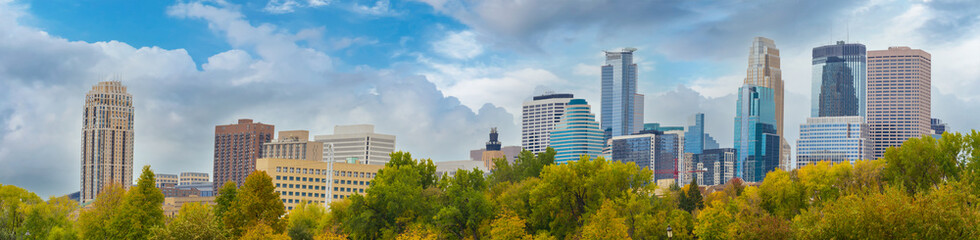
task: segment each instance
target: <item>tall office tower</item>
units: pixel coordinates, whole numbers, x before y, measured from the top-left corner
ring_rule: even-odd
[[[335,126],[333,135],[318,135],[314,137],[314,141],[323,143],[323,158],[328,159],[330,143],[334,145],[334,153],[335,161],[339,161],[349,159],[355,159],[360,163],[385,165],[390,159],[390,153],[394,152],[396,139],[394,135],[374,133],[374,125],[361,124],[363,125],[357,125]]]
[[[127,190],[132,184],[134,131],[134,110],[132,96],[127,92],[127,88],[118,81],[105,81],[97,84],[87,93],[83,110],[83,117],[81,161],[81,201],[86,202],[95,198],[105,186],[117,183]]]
[[[523,102],[522,119],[522,145],[524,149],[536,154],[545,151],[548,146],[551,131],[559,121],[564,112],[565,104],[574,97],[573,94],[551,93],[533,97],[531,101]]]
[[[583,154],[595,158],[601,155],[604,143],[603,137],[603,132],[600,128],[599,123],[595,121],[595,115],[591,112],[591,108],[585,99],[572,99],[565,107],[565,112],[560,121],[551,132],[550,141],[549,145],[556,150],[555,164],[563,164],[572,161],[578,160]]]
[[[215,149],[213,166],[214,182],[214,189],[219,189],[226,182],[231,181],[241,186],[246,178],[255,168],[255,160],[262,156],[263,144],[272,140],[274,133],[274,125],[258,123],[253,123],[253,119],[239,119],[237,124],[219,125],[215,127]]]
[[[700,154],[694,155],[694,161],[696,165],[695,170],[699,170],[696,173],[699,185],[705,185],[709,186],[714,185],[720,185],[725,184],[734,177],[734,166],[736,155],[735,149],[729,148],[722,149],[706,149]]]
[[[734,135],[734,146],[736,150],[736,156],[735,175],[747,182],[761,182],[767,172],[779,167],[780,145],[780,137],[776,134],[775,121],[774,91],[770,88],[751,85],[743,85],[739,90],[735,120]]]
[[[502,151],[502,144],[499,140],[499,135],[497,131],[496,127],[492,127],[489,136],[489,140],[486,144],[485,151],[482,152],[481,161],[484,161],[484,166],[488,169],[494,169],[493,159],[505,157]]]
[[[875,158],[881,158],[888,146],[899,146],[906,140],[910,138],[917,138],[932,133],[930,120],[931,116],[931,54],[919,49],[912,49],[908,47],[889,47],[888,50],[877,50],[868,52],[868,109],[869,113],[867,118],[871,131]]]
[[[718,149],[721,147],[720,146],[714,138],[709,134],[705,134],[704,137],[704,149]]]
[[[628,135],[639,131],[639,129],[633,129],[637,126],[635,113],[637,101],[637,66],[633,61],[633,52],[637,50],[634,48],[627,48],[620,51],[605,51],[606,64],[601,67],[601,76],[602,80],[601,89],[601,128],[604,132],[605,136],[604,140],[617,136]]]
[[[941,135],[947,131],[947,124],[940,119],[935,118],[931,118],[931,129],[933,130],[933,134],[940,135]]]
[[[853,163],[859,160],[871,159],[872,147],[868,125],[864,121],[863,117],[857,116],[847,116],[843,117],[826,117],[808,118],[806,124],[801,124],[800,131],[800,137],[797,143],[797,167],[802,167],[808,164],[814,164],[820,161],[828,161],[832,163],[848,162]]]
[[[705,148],[705,139],[706,135],[704,132],[704,113],[698,113],[691,117],[689,122],[691,123],[684,135],[684,152],[689,153],[700,154]]]
[[[645,95],[641,94],[634,94],[633,117],[633,124],[632,131],[630,134],[639,132],[643,129],[644,125],[644,108],[645,104],[644,103]]]
[[[211,184],[210,183],[209,173],[190,172],[181,172],[179,175],[179,185],[193,185],[205,183]]]
[[[773,89],[775,106],[775,115],[776,121],[775,126],[777,135],[781,136],[785,136],[783,124],[784,114],[784,82],[781,77],[780,56],[779,50],[775,45],[773,40],[763,37],[755,37],[751,46],[748,61],[747,73],[744,83]],[[779,160],[781,168],[787,170],[790,162],[790,146],[786,140],[781,138],[780,141],[780,158]]]
[[[319,142],[309,141],[309,132],[304,130],[295,130],[293,131],[280,131],[278,138],[263,144],[263,149],[262,158],[273,158],[318,161],[322,161],[323,157],[323,143]]]
[[[811,117],[858,116],[866,117],[866,68],[867,64],[866,47],[862,44],[847,44],[839,40],[835,45],[830,45],[813,48],[812,53],[812,90]]]

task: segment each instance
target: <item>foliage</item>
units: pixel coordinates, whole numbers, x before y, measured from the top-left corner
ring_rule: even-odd
[[[441,184],[440,189],[444,192],[442,202],[442,207],[434,217],[435,225],[446,232],[451,238],[458,239],[463,239],[469,237],[479,238],[479,227],[489,221],[492,216],[491,204],[485,193],[488,186],[486,180],[482,171],[475,169],[473,171],[461,170],[457,171],[453,178],[447,180]]]
[[[679,207],[687,212],[692,213],[696,210],[704,207],[702,194],[698,186],[697,181],[696,175],[692,180],[690,184],[686,185],[682,190],[682,192],[679,197]]]
[[[214,207],[195,202],[192,202],[183,204],[177,216],[169,222],[166,227],[156,232],[153,238],[163,240],[217,240],[226,239],[227,234],[220,221],[215,215]]]
[[[17,239],[23,237],[30,239],[64,238],[73,239],[74,231],[73,224],[68,216],[78,207],[78,203],[65,197],[52,198],[45,202],[35,194],[15,186],[0,184],[0,239]]]
[[[260,221],[254,221],[256,225],[247,226],[247,230],[239,240],[290,240],[289,236],[285,234],[281,233],[277,233],[274,228],[267,225]]]
[[[624,218],[619,217],[610,201],[606,201],[598,211],[589,217],[586,224],[582,228],[581,239],[608,239],[610,240],[625,239],[629,238]]]
[[[280,233],[284,231],[285,225],[280,218],[285,212],[285,208],[273,184],[270,176],[263,171],[257,171],[250,174],[237,192],[235,204],[229,209],[230,211],[224,213],[224,221],[226,228],[230,229],[233,236],[241,236],[245,231],[247,226],[264,226],[268,227],[275,233]]]
[[[228,181],[224,183],[224,184],[218,192],[215,200],[216,204],[214,210],[214,214],[217,218],[223,222],[225,213],[232,211],[236,207],[238,198],[238,188],[235,182]]]
[[[288,213],[288,221],[287,232],[291,239],[297,239],[312,240],[320,230],[319,222],[326,216],[326,209],[322,206],[318,204],[309,204],[303,202]]]
[[[507,211],[500,214],[491,224],[490,239],[495,240],[529,239],[532,237],[525,231],[526,225],[524,220],[517,216],[512,212]]]
[[[114,236],[126,239],[149,239],[152,228],[163,226],[164,222],[164,217],[162,207],[164,196],[160,189],[155,187],[155,176],[148,166],[144,166],[143,171],[136,185],[126,193],[123,200],[117,215],[114,216],[109,223],[110,227],[117,232]]]
[[[81,239],[123,239],[120,233],[110,226],[111,221],[118,216],[124,201],[125,191],[121,186],[112,184],[104,187],[91,204],[92,208],[87,210],[82,210],[77,223]]]
[[[541,152],[536,155],[529,151],[525,150],[519,153],[513,164],[503,158],[494,159],[494,170],[491,179],[492,184],[496,185],[503,182],[518,182],[528,178],[534,178],[539,177],[545,166],[554,165],[554,159],[557,153],[553,148],[548,147],[544,152]]]

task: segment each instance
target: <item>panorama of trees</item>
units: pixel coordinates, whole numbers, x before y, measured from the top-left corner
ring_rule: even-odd
[[[47,201],[17,186],[0,185],[0,239],[668,239],[668,234],[675,239],[980,239],[980,133],[974,131],[968,134],[946,133],[939,140],[929,136],[908,140],[901,148],[889,148],[883,159],[837,164],[821,163],[789,171],[774,170],[759,184],[744,184],[736,179],[708,193],[694,183],[660,189],[652,183],[652,172],[634,165],[585,157],[565,165],[554,165],[554,149],[537,155],[523,151],[513,164],[498,158],[496,170],[489,174],[476,170],[461,170],[452,175],[437,176],[432,160],[412,158],[409,153],[396,152],[365,193],[331,203],[329,210],[318,204],[304,204],[286,213],[268,174],[261,172],[252,173],[241,187],[229,183],[220,189],[216,205],[186,204],[174,218],[165,217],[161,208],[164,197],[154,185],[154,173],[145,166],[136,186],[126,191],[117,185],[104,190],[88,209],[79,209],[79,204],[65,197],[51,197]]]

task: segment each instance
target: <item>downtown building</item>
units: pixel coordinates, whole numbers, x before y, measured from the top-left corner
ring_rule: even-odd
[[[551,93],[533,97],[531,101],[527,101],[522,104],[522,146],[524,150],[527,150],[535,154],[545,151],[549,144],[551,132],[559,121],[564,113],[565,105],[574,97],[573,94],[555,93]]]
[[[692,155],[693,168],[698,171],[692,171],[697,178],[698,185],[706,186],[726,184],[730,180],[735,177],[735,166],[736,150],[732,148],[715,148],[711,149],[704,149],[701,153]],[[678,184],[690,183],[690,178],[686,181]]]
[[[817,47],[812,50],[812,89],[811,116],[806,123],[800,125],[800,137],[797,142],[797,168],[821,161],[829,161],[833,163],[848,162],[852,163],[858,160],[871,158],[869,151],[873,141],[870,137],[869,129],[865,121],[866,109],[866,69],[867,63],[865,46],[861,44],[848,44],[838,40],[837,44]]]
[[[319,142],[323,144],[322,159],[329,159],[329,155],[333,152],[335,161],[354,161],[367,164],[385,165],[390,159],[390,153],[394,152],[396,139],[394,135],[381,134],[374,132],[374,125],[363,124],[361,125],[343,125],[335,126],[333,135],[318,135],[314,137],[314,141]]]
[[[287,211],[291,210],[301,203],[320,204],[329,208],[328,204],[334,199],[343,199],[355,194],[363,195],[379,171],[385,165],[373,164],[366,164],[354,158],[342,161],[314,161],[294,159],[270,158],[261,158],[256,161],[256,171],[265,171],[271,178],[277,192]]]
[[[633,61],[633,53],[636,48],[627,48],[620,51],[605,51],[605,64],[601,68],[601,112],[600,117],[601,129],[604,133],[604,141],[616,136],[627,135],[638,132],[643,128],[643,106],[644,96],[637,93],[637,66]]]
[[[765,87],[752,85],[744,85],[739,89],[734,126],[734,147],[736,152],[735,171],[735,176],[740,178],[747,182],[761,182],[767,173],[779,167],[780,163],[780,137],[776,132],[775,102],[773,89]]]
[[[133,175],[134,115],[133,100],[126,87],[119,81],[104,81],[97,84],[87,93],[83,110],[83,119],[81,139],[81,178],[80,201],[84,203],[93,200],[106,187],[112,185],[118,185],[126,189],[131,188]]]
[[[611,139],[611,157],[613,161],[617,161],[625,163],[634,163],[637,167],[654,171],[654,181],[667,180],[673,180],[677,177],[676,172],[679,153],[679,138],[678,133],[669,133],[653,130],[648,130],[636,134],[621,136],[616,136]]]
[[[774,102],[776,135],[780,136],[780,144],[779,167],[785,170],[789,170],[791,166],[791,151],[790,146],[785,139],[784,126],[784,82],[781,77],[780,52],[773,40],[763,37],[755,37],[749,51],[748,64],[746,75],[743,84],[759,86],[772,89]]]
[[[234,182],[240,187],[249,174],[255,170],[255,160],[262,156],[263,144],[272,140],[274,133],[274,125],[258,123],[254,123],[252,119],[239,119],[237,124],[219,125],[215,127],[215,137],[213,171],[214,176],[213,189],[219,189],[226,182]]]
[[[890,47],[886,50],[876,50],[868,52],[868,84],[868,112],[867,119],[871,133],[871,138],[874,144],[873,151],[873,158],[883,158],[886,148],[901,146],[908,138],[918,138],[926,135],[933,134],[931,119],[931,54],[919,49],[912,49],[908,47]]]
[[[565,108],[565,112],[560,121],[552,131],[549,141],[549,145],[556,150],[555,164],[562,164],[579,160],[582,155],[586,155],[593,159],[601,156],[604,144],[603,133],[598,122],[595,121],[595,115],[591,112],[591,108],[585,99],[571,99]]]
[[[309,141],[309,132],[304,130],[296,130],[292,131],[279,131],[278,138],[263,144],[262,158],[273,158],[292,159],[314,161],[322,161],[323,157],[323,143],[319,142]]]

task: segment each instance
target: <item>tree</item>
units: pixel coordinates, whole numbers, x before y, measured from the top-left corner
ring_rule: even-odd
[[[326,209],[318,204],[307,204],[306,202],[302,202],[295,208],[290,211],[289,210],[287,232],[291,239],[297,239],[312,240],[322,228],[318,225],[325,216],[326,218]]]
[[[265,226],[270,228],[273,232],[278,233],[283,232],[285,225],[280,218],[285,212],[285,207],[276,191],[271,179],[265,171],[257,171],[252,173],[248,176],[237,194],[237,203],[229,212],[225,212],[225,224],[232,232],[233,236],[238,236],[244,233],[247,226]]]
[[[126,193],[123,201],[118,213],[110,222],[110,226],[120,234],[117,237],[128,239],[149,239],[152,228],[163,226],[164,222],[164,217],[162,206],[164,199],[164,195],[159,189],[155,187],[155,177],[149,166],[144,166],[143,171],[136,185]]]
[[[289,236],[285,234],[276,232],[273,227],[268,226],[261,222],[256,222],[255,221],[256,225],[247,226],[247,230],[239,240],[290,240]]]
[[[235,182],[228,181],[224,183],[215,199],[216,205],[214,209],[214,214],[219,220],[223,221],[226,212],[233,211],[237,205],[238,197],[238,188]]]
[[[608,239],[613,240],[624,239],[628,239],[627,227],[623,218],[618,217],[615,209],[610,201],[606,201],[598,211],[589,217],[586,224],[582,227],[581,239]]]
[[[372,181],[372,186],[365,191],[365,195],[354,195],[348,198],[351,205],[337,215],[344,218],[339,221],[342,229],[354,239],[387,239],[392,238],[407,230],[409,225],[416,224],[430,224],[437,210],[441,192],[436,186],[435,168],[431,160],[427,159],[420,160],[412,159],[410,153],[397,152],[391,154],[391,159]]]
[[[434,218],[437,226],[455,238],[462,239],[470,237],[476,239],[480,239],[479,227],[486,221],[492,218],[492,213],[491,204],[484,193],[488,187],[482,171],[475,169],[473,171],[463,170],[457,171],[455,175],[446,182],[440,185],[444,193],[444,197],[442,207]]]
[[[937,140],[928,135],[921,138],[911,138],[905,141],[900,148],[892,147],[887,148],[883,158],[887,162],[884,174],[885,179],[896,185],[902,186],[909,195],[925,192],[937,187],[948,180],[959,180],[961,163],[958,158],[964,148],[964,141],[962,136],[958,134],[944,134],[942,140]]]
[[[514,214],[513,212],[505,211],[492,221],[491,225],[490,236],[490,240],[502,240],[525,239],[530,239],[530,235],[527,234],[526,229],[526,224],[524,220]]]
[[[700,239],[711,240],[734,239],[734,237],[728,235],[734,221],[734,217],[731,211],[727,210],[730,206],[722,200],[717,200],[710,203],[708,207],[699,212],[697,223],[693,232]]]
[[[165,240],[217,240],[226,239],[227,231],[223,228],[219,219],[215,216],[215,212],[212,206],[194,202],[190,202],[182,205],[177,216],[163,229],[155,234],[154,239]]]
[[[703,197],[698,186],[697,181],[697,177],[695,176],[690,183],[683,188],[679,198],[679,207],[687,212],[692,213],[696,210],[704,207],[703,201]]]
[[[119,185],[112,184],[102,188],[100,192],[91,204],[93,208],[81,211],[77,225],[78,227],[80,238],[85,239],[123,239],[124,237],[118,233],[117,229],[110,227],[111,221],[116,218],[120,211],[124,202],[125,190]]]
[[[19,239],[23,238],[34,239],[45,239],[49,237],[67,235],[74,232],[72,224],[68,218],[69,214],[77,208],[78,204],[66,197],[52,198],[45,202],[35,194],[24,189],[11,185],[0,185],[0,239]],[[50,235],[51,231],[58,231],[59,235]]]

